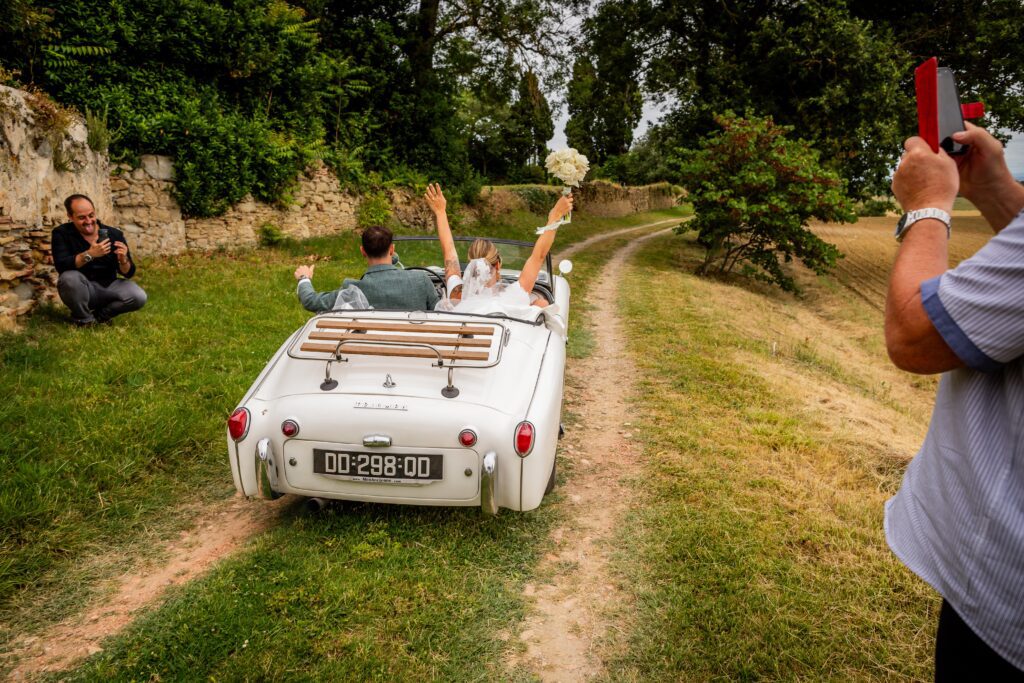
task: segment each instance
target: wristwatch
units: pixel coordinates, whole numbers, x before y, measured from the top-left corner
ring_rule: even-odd
[[[941,209],[935,208],[924,208],[904,213],[897,223],[895,233],[895,237],[898,242],[902,241],[910,227],[917,222],[926,218],[933,218],[939,220],[944,223],[947,229],[947,240],[950,236],[951,232],[951,219],[950,214]]]
[[[93,259],[92,255],[87,251],[83,253],[83,265],[86,264],[90,263]]]

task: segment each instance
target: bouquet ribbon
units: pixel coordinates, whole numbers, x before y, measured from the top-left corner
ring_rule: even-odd
[[[557,230],[560,226],[568,222],[563,218],[548,225],[539,227],[536,230],[536,234],[540,235],[546,232],[553,231]]]

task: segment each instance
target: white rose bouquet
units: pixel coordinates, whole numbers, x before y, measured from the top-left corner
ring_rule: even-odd
[[[562,194],[568,195],[571,191],[570,187],[577,187],[584,178],[589,169],[589,160],[572,147],[550,153],[545,162],[546,170],[564,183],[565,187]],[[562,222],[567,223],[571,222],[571,212]]]

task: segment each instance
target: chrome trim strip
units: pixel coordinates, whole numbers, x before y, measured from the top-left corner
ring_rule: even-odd
[[[481,509],[483,514],[492,516],[498,514],[497,491],[497,454],[493,451],[488,451],[483,457],[481,464]]]
[[[365,447],[379,448],[386,447],[390,447],[392,444],[392,440],[390,436],[377,434],[379,435],[365,435],[362,442]]]
[[[283,495],[273,490],[272,481],[276,479],[276,465],[270,440],[267,436],[257,442],[255,463],[257,486],[257,496],[269,500],[273,500]]]

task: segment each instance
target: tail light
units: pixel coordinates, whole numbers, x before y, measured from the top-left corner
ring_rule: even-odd
[[[477,435],[472,429],[463,429],[459,435],[459,442],[465,447],[470,447],[476,444],[477,440]]]
[[[521,457],[527,456],[532,450],[534,444],[535,432],[534,426],[529,421],[523,421],[516,426],[514,439],[515,451]]]
[[[286,437],[290,438],[296,436],[299,432],[299,425],[295,420],[287,419],[282,422],[281,427],[282,434]]]
[[[245,437],[247,433],[249,425],[249,411],[245,408],[238,408],[232,414],[228,420],[228,430],[230,435],[233,440],[238,441]]]

